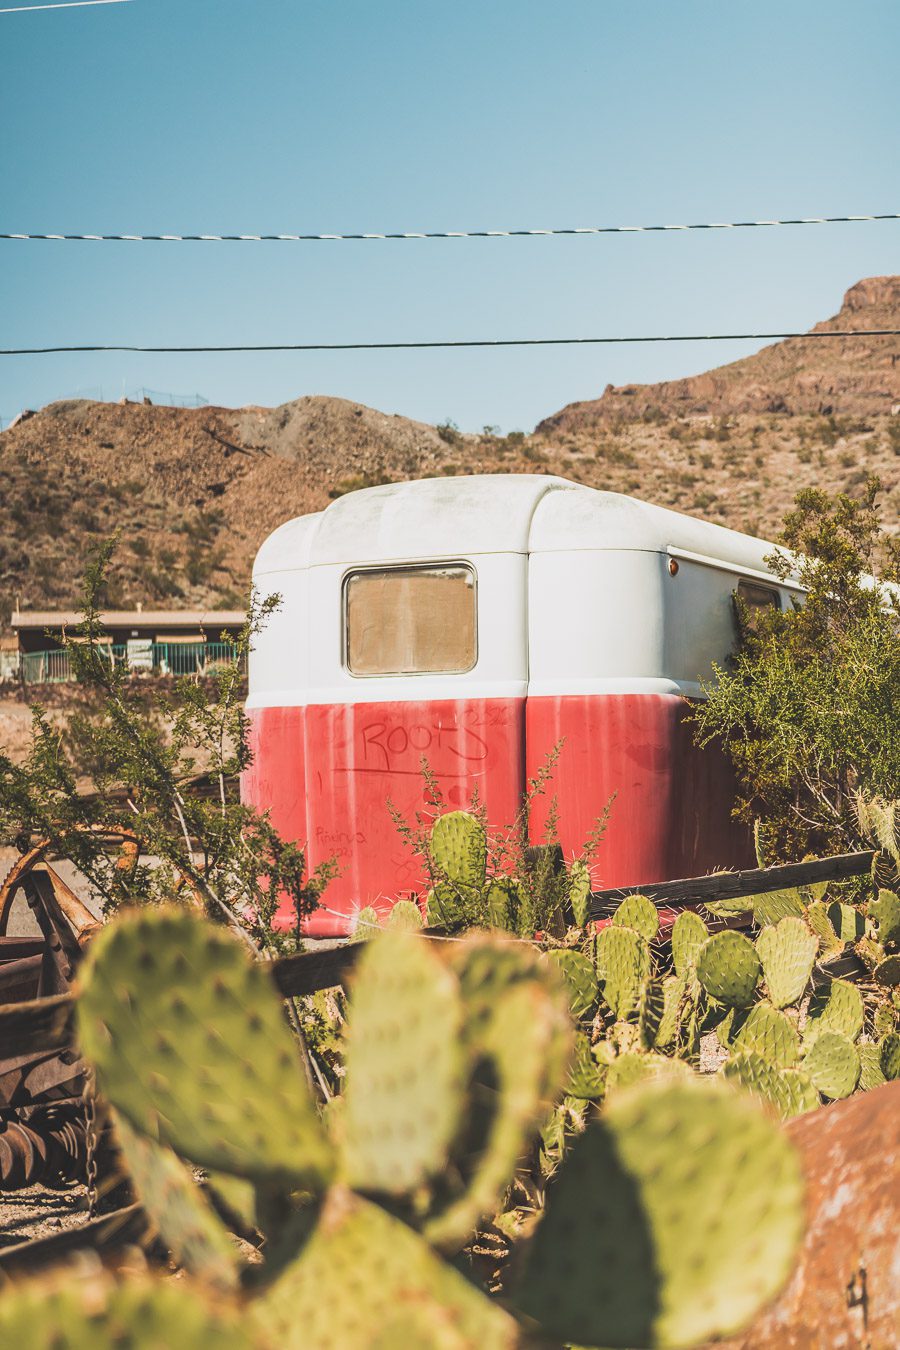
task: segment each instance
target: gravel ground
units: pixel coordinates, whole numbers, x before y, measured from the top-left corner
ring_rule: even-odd
[[[64,1229],[76,1227],[86,1222],[88,1217],[88,1204],[86,1188],[78,1183],[56,1189],[35,1186],[0,1196],[0,1250],[30,1239],[50,1236]]]

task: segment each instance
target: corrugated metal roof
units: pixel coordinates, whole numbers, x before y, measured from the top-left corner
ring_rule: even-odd
[[[209,628],[242,626],[246,618],[244,611],[170,611],[134,610],[130,611],[105,611],[100,614],[101,625],[108,628],[125,627],[153,627],[163,625],[171,628],[200,627]],[[23,610],[12,615],[11,621],[14,628],[21,629],[74,627],[82,621],[83,615],[77,611],[31,611]]]

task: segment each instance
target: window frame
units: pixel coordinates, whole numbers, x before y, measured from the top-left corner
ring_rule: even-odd
[[[374,680],[458,676],[468,674],[477,666],[480,654],[479,611],[478,597],[479,583],[477,568],[471,560],[459,558],[397,563],[377,563],[351,566],[341,576],[341,664],[345,672],[354,680]],[[468,667],[439,670],[413,670],[366,673],[354,671],[350,663],[349,594],[350,584],[355,577],[375,574],[416,573],[449,570],[456,568],[468,573],[472,581],[474,625],[473,659]]]
[[[754,578],[742,577],[738,579],[735,595],[750,611],[757,609],[772,608],[781,612],[783,608],[783,601],[780,589],[775,581],[770,585]],[[773,603],[764,605],[751,602],[745,594],[749,591],[763,592],[772,597]]]

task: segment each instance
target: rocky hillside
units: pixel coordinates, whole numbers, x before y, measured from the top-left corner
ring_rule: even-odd
[[[900,397],[900,339],[833,339],[807,343],[786,341],[724,368],[677,382],[610,389],[596,401],[571,405],[541,423],[533,434],[465,436],[448,424],[438,428],[334,398],[306,397],[273,409],[189,409],[77,401],[52,404],[0,433],[0,631],[6,628],[17,597],[22,607],[66,607],[76,602],[88,541],[121,532],[108,602],[119,605],[238,605],[245,596],[253,554],[266,533],[292,515],[320,508],[343,491],[390,479],[484,471],[560,473],[591,485],[627,492],[756,533],[772,535],[798,487],[812,484],[852,491],[876,471],[892,495],[900,482]],[[862,280],[848,292],[840,313],[816,328],[900,327],[900,277]],[[895,500],[888,499],[887,517],[896,519]]]
[[[562,433],[626,421],[652,413],[673,416],[757,414],[774,413],[871,416],[890,412],[893,405],[900,405],[900,339],[891,336],[867,338],[823,337],[815,341],[790,339],[768,347],[754,355],[697,376],[651,385],[608,386],[600,399],[572,404],[540,423],[538,433]],[[847,291],[838,314],[813,326],[812,332],[821,334],[900,327],[900,276],[865,278]]]

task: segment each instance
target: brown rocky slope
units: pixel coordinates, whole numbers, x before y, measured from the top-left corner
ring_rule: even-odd
[[[111,605],[238,605],[246,593],[252,556],[267,532],[292,515],[322,508],[333,495],[381,480],[483,471],[560,473],[588,484],[629,493],[771,537],[797,489],[808,484],[857,491],[869,472],[879,473],[888,492],[886,518],[897,519],[893,496],[900,480],[900,380],[900,339],[833,339],[806,343],[786,341],[729,366],[681,381],[611,390],[593,402],[571,405],[539,425],[534,434],[464,436],[451,425],[435,427],[331,397],[305,397],[273,409],[176,408],[74,401],[53,404],[0,433],[0,631],[7,627],[12,607],[68,607],[76,601],[88,542],[121,531],[108,600]],[[817,328],[900,327],[900,277],[866,279],[849,290],[840,314]]]
[[[789,339],[768,347],[754,355],[700,375],[653,385],[608,386],[600,399],[572,404],[542,422],[536,430],[545,434],[583,430],[588,425],[604,425],[657,411],[669,415],[768,413],[878,415],[900,403],[900,338],[888,337]],[[900,276],[866,278],[847,290],[839,313],[813,326],[813,334],[865,329],[897,329],[900,316]]]

